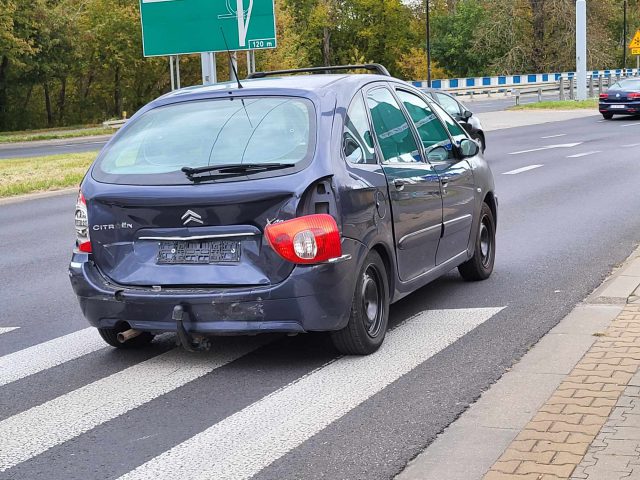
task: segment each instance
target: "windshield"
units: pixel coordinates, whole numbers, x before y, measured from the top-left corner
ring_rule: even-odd
[[[640,79],[626,79],[615,83],[610,89],[623,90],[631,90],[633,91],[640,90]]]
[[[196,168],[220,165],[290,164],[294,166],[303,166],[313,153],[315,137],[313,106],[310,101],[299,98],[277,97],[247,97],[196,101],[174,104],[150,110],[138,118],[111,144],[98,161],[93,171],[93,176],[96,180],[110,183],[156,185],[189,183],[181,168]],[[260,175],[283,175],[287,171],[275,171],[267,174],[264,170],[257,170]]]

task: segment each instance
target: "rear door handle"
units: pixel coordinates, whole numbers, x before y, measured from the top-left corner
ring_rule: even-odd
[[[398,179],[394,179],[393,182],[394,185],[397,190],[403,190],[405,185],[405,182],[402,180]]]

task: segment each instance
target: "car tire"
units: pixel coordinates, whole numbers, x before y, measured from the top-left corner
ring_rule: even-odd
[[[147,332],[143,332],[139,335],[122,343],[118,341],[117,337],[118,333],[125,331],[130,328],[127,324],[122,324],[114,328],[98,328],[98,332],[104,341],[111,346],[122,349],[134,349],[143,347],[147,345],[153,340],[154,336],[153,334]]]
[[[458,267],[459,272],[464,279],[468,281],[478,281],[487,279],[492,274],[495,260],[495,249],[496,245],[495,238],[495,220],[492,212],[489,206],[484,202],[481,209],[480,219],[475,237],[475,247],[473,257]]]
[[[331,333],[332,342],[339,352],[346,355],[367,355],[376,351],[382,344],[387,330],[389,310],[389,283],[385,266],[379,254],[372,250],[367,256],[357,278],[356,286],[352,302],[348,324],[345,328]]]
[[[614,114],[612,113],[602,113],[603,118],[607,120],[611,120],[613,118]]]

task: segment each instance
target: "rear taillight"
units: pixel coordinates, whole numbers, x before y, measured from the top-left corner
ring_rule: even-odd
[[[337,224],[334,218],[327,214],[315,214],[297,218],[279,223],[268,225],[265,229],[265,236],[270,246],[284,259],[294,263],[305,264],[312,264],[326,261],[335,258],[341,257],[342,253],[340,235]]]
[[[599,96],[600,99],[608,99],[608,97],[609,97],[607,93],[601,93]]]
[[[90,240],[88,218],[86,201],[81,190],[79,192],[76,204],[75,215],[76,243],[77,249],[82,252],[91,253],[92,249]]]
[[[640,99],[640,92],[636,92],[628,94],[628,99],[632,100],[636,100]]]

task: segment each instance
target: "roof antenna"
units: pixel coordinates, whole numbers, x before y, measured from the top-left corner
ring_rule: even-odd
[[[220,29],[229,59],[230,63],[230,68],[232,69],[236,79],[238,86],[239,89],[243,88],[243,87],[238,76],[238,74],[233,61],[226,39],[226,38],[223,30],[221,26]]]

